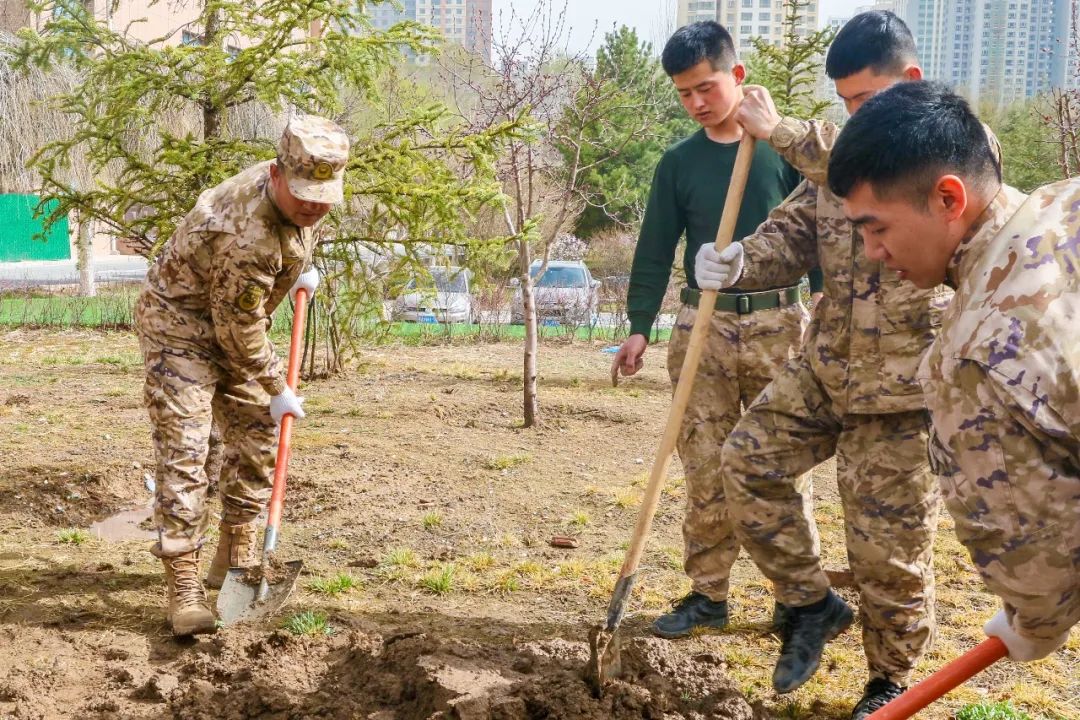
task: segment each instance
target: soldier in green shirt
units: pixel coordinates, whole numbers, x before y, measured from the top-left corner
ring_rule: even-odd
[[[738,63],[731,37],[719,23],[705,20],[680,28],[665,45],[661,60],[688,113],[703,127],[667,150],[657,166],[631,270],[628,299],[631,333],[614,358],[612,375],[637,373],[668,283],[680,238],[685,234],[684,264],[688,281],[668,348],[668,369],[673,384],[677,382],[697,312],[699,290],[694,280],[694,257],[701,245],[714,242],[743,129],[733,118],[741,97],[745,68]],[[693,390],[681,427],[678,449],[686,477],[687,505],[683,527],[685,571],[692,581],[692,591],[653,624],[654,633],[667,638],[685,637],[696,626],[724,627],[728,621],[728,578],[739,551],[724,500],[719,464],[721,446],[742,411],[771,380],[777,367],[797,353],[809,314],[800,299],[800,274],[796,272],[773,288],[748,293],[732,287],[719,296]],[[765,143],[757,144],[735,231],[735,239],[748,235],[800,184],[801,176]],[[803,508],[811,526],[808,496]]]

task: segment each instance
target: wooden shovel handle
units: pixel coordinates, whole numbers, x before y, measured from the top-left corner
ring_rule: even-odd
[[[707,291],[701,293],[695,320],[669,412],[667,423],[652,468],[629,548],[620,573],[620,579],[631,576],[637,569],[654,516],[672,455],[675,451],[683,417],[690,395],[717,299],[717,291]],[[754,137],[744,131],[738,150],[715,242],[718,251],[730,245],[733,237],[753,156],[755,143]]]

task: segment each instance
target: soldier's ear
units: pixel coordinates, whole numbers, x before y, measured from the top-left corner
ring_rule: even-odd
[[[931,210],[939,213],[946,222],[953,222],[959,219],[964,213],[968,206],[969,200],[968,189],[960,177],[951,174],[940,177],[932,190],[930,200]]]

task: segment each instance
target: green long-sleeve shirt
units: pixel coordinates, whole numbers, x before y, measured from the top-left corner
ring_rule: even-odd
[[[631,334],[649,335],[667,288],[679,240],[685,231],[684,266],[689,286],[696,288],[694,261],[701,244],[715,241],[739,143],[720,143],[709,139],[702,129],[667,149],[656,168],[631,270],[628,293],[628,314]],[[733,239],[738,240],[752,233],[801,181],[800,175],[766,143],[758,142],[756,147]],[[811,274],[811,291],[818,292],[822,286],[820,271]],[[790,284],[796,284],[800,278],[793,277]]]

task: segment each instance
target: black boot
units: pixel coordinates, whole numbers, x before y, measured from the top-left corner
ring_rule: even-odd
[[[863,697],[856,705],[851,716],[851,720],[864,720],[873,713],[901,695],[907,689],[882,678],[873,678],[867,683]]]
[[[805,683],[817,670],[825,644],[846,630],[853,621],[852,609],[838,596],[830,590],[823,600],[808,606],[787,608],[786,626],[782,631],[782,648],[773,676],[773,687],[779,693],[791,692]]]
[[[728,623],[728,607],[726,601],[714,602],[704,595],[696,592],[691,592],[673,604],[673,610],[657,619],[652,626],[653,633],[668,640],[689,636],[694,627],[703,627],[724,628]]]
[[[786,624],[788,613],[788,607],[778,601],[775,601],[772,619],[771,630],[776,631],[782,631]]]

